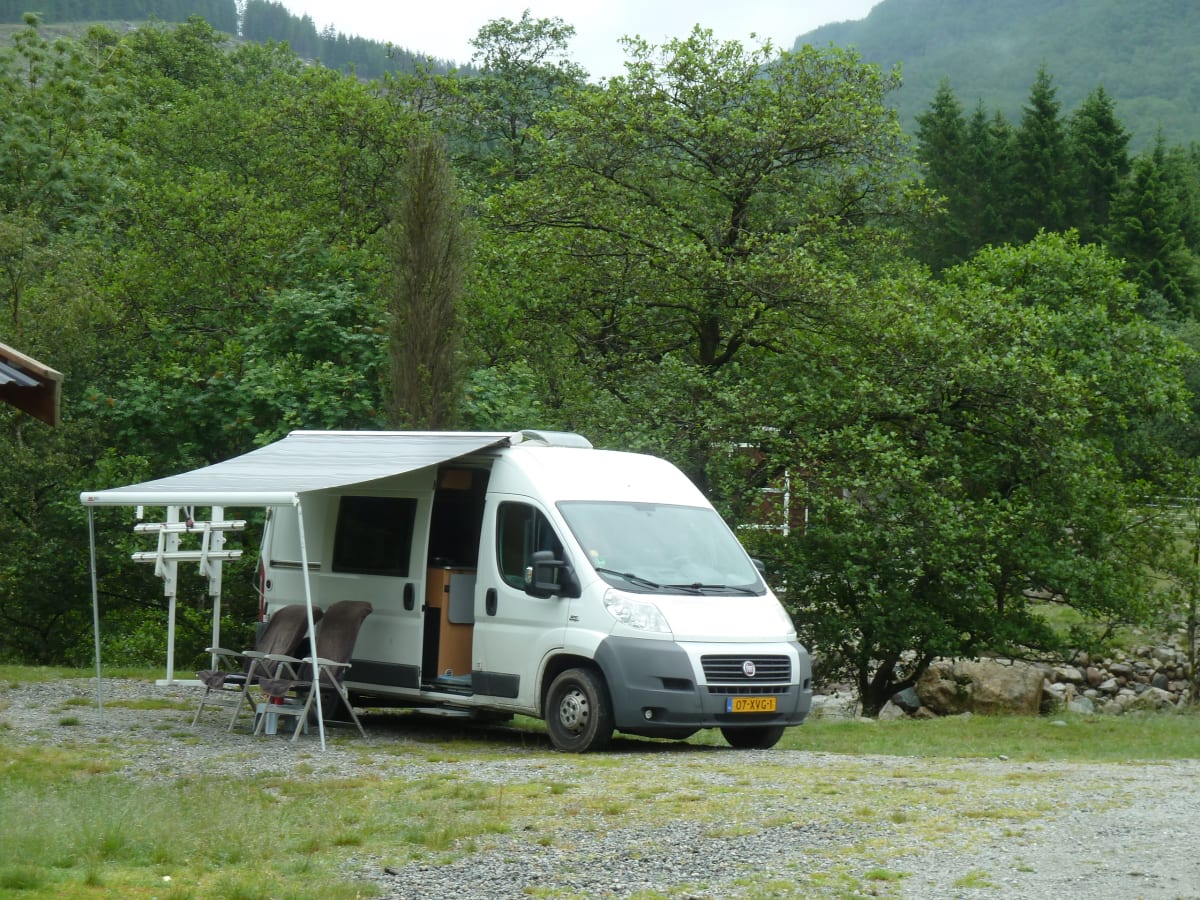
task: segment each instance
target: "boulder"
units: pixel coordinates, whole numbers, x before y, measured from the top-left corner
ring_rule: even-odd
[[[1173,708],[1176,699],[1167,691],[1154,687],[1150,687],[1136,695],[1126,707],[1129,710],[1163,710]]]
[[[1170,665],[1174,665],[1176,658],[1176,652],[1173,647],[1159,646],[1153,649],[1149,655],[1152,659],[1156,660],[1162,664]]]
[[[1044,677],[1043,668],[1019,661],[982,659],[978,660],[939,660],[932,664],[915,686],[922,705],[941,715],[953,715],[969,712],[988,714],[1014,714],[1037,715],[1041,706]]]
[[[1055,667],[1052,674],[1055,682],[1066,682],[1074,684],[1081,684],[1085,679],[1084,673],[1074,666],[1061,665]]]
[[[1084,696],[1080,696],[1070,701],[1067,705],[1068,711],[1078,714],[1087,715],[1095,714],[1095,707],[1091,699]]]
[[[902,708],[892,701],[888,701],[879,712],[877,717],[879,721],[885,721],[906,718],[906,711]]]
[[[811,718],[851,719],[856,718],[858,711],[858,704],[856,698],[851,694],[814,695],[810,714]]]
[[[914,687],[909,687],[893,695],[890,702],[901,709],[904,713],[913,714],[921,705],[921,701]]]

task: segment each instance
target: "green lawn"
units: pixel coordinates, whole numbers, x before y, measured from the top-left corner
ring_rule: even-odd
[[[38,678],[88,677],[88,672],[0,668],[0,897],[51,898],[350,898],[370,895],[371,888],[342,868],[347,856],[372,857],[391,865],[444,863],[487,847],[501,834],[543,845],[569,845],[573,829],[644,827],[679,818],[708,823],[712,834],[745,833],[778,825],[778,815],[759,802],[759,785],[805,809],[805,797],[821,796],[825,824],[856,836],[780,886],[752,880],[738,896],[889,896],[903,881],[888,864],[898,842],[960,840],[966,829],[987,827],[1000,813],[1018,829],[1053,811],[1054,775],[1017,764],[1042,762],[1119,763],[1200,758],[1200,717],[1191,713],[1133,717],[959,718],[873,722],[818,720],[789,731],[775,752],[763,754],[707,750],[723,743],[717,733],[698,734],[683,747],[636,739],[619,739],[611,753],[577,756],[552,752],[538,722],[521,718],[505,729],[479,730],[433,722],[417,739],[377,742],[362,749],[361,760],[412,763],[387,770],[411,776],[246,777],[232,763],[228,774],[148,779],[123,774],[122,746],[79,741],[69,715],[59,721],[63,736],[31,748],[6,739],[4,689]],[[520,766],[503,784],[476,776],[473,769],[500,760]],[[1026,806],[979,799],[1015,783],[1028,787]],[[300,772],[321,772],[320,750],[300,754]],[[979,759],[1013,761],[1010,767],[969,767]],[[355,738],[337,737],[340,749],[356,749]],[[456,764],[432,773],[428,762]]]

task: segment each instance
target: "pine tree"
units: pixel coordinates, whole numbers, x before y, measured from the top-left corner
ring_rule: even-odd
[[[1165,170],[1167,153],[1161,132],[1152,152],[1134,159],[1131,175],[1112,204],[1109,248],[1112,253],[1123,260],[1126,277],[1138,284],[1144,294],[1156,294],[1163,297],[1179,317],[1196,317],[1200,310],[1195,256],[1188,249],[1184,240],[1177,188],[1171,182]]]
[[[1012,127],[1000,112],[991,115],[980,101],[967,125],[967,145],[964,176],[961,182],[964,235],[974,251],[989,245],[1007,243],[1013,239],[1013,220],[1010,184],[1014,167],[1013,146],[1014,140]]]
[[[1015,136],[1015,168],[1012,189],[1015,237],[1022,241],[1032,239],[1039,230],[1062,231],[1070,225],[1070,187],[1072,182],[1064,122],[1060,116],[1060,105],[1050,75],[1042,67],[1037,75]]]
[[[948,80],[942,80],[928,111],[917,116],[917,156],[922,165],[925,185],[939,196],[943,205],[936,223],[923,234],[920,242],[923,258],[935,270],[963,261],[977,248],[967,233],[970,202],[966,182],[972,177],[967,164],[967,128],[961,105],[951,88]]]
[[[1084,242],[1100,242],[1108,223],[1110,205],[1130,167],[1128,148],[1130,136],[1116,116],[1114,100],[1099,86],[1083,102],[1070,118],[1068,124],[1068,142],[1077,185],[1073,223]]]

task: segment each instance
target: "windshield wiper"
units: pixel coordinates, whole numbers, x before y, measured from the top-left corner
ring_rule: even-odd
[[[615,575],[633,584],[648,588],[657,590],[662,588],[662,585],[632,573],[625,572],[603,567],[596,567],[597,572],[603,574]]]
[[[666,587],[680,589],[686,589],[701,593],[708,591],[726,591],[739,593],[751,596],[757,596],[757,592],[753,589],[742,586],[737,586],[721,584],[709,584],[696,582],[688,584],[674,584],[666,585]]]

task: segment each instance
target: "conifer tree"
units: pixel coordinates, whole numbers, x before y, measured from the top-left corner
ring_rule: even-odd
[[[1021,241],[1030,240],[1039,230],[1062,231],[1069,226],[1071,177],[1064,122],[1060,115],[1060,105],[1049,73],[1042,67],[1037,75],[1015,136],[1015,176],[1011,185],[1014,204],[1014,236]]]
[[[453,423],[459,380],[458,304],[464,280],[467,255],[467,233],[458,193],[442,138],[432,133],[415,137],[400,181],[400,200],[390,231],[392,274],[390,285],[390,353],[393,367],[390,397],[392,425],[429,429],[444,428]]]
[[[1013,221],[1010,183],[1014,167],[1013,129],[1001,113],[990,114],[980,101],[967,124],[967,150],[965,160],[965,173],[962,179],[964,231],[973,251],[989,245],[1005,243],[1013,239]]]
[[[1114,100],[1099,86],[1083,102],[1070,118],[1068,124],[1068,141],[1077,182],[1074,224],[1084,242],[1099,242],[1108,223],[1110,205],[1130,167],[1128,148],[1130,136],[1116,116]]]
[[[1125,275],[1145,292],[1161,295],[1179,317],[1196,317],[1199,312],[1196,260],[1184,241],[1178,192],[1165,172],[1166,151],[1165,142],[1160,132],[1153,151],[1134,159],[1131,175],[1112,204],[1109,248],[1112,253],[1123,260]]]
[[[926,262],[936,270],[965,260],[976,247],[968,233],[971,199],[967,183],[973,175],[967,163],[968,145],[967,127],[961,105],[945,78],[940,84],[928,111],[917,116],[917,156],[922,165],[925,185],[941,198],[942,208],[935,224],[922,233],[921,252]]]

